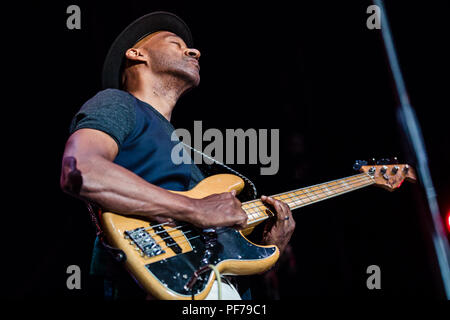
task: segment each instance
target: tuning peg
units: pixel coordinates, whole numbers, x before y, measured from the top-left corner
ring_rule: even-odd
[[[398,172],[399,167],[396,165],[392,168],[392,173],[395,174]]]
[[[362,166],[367,165],[367,161],[361,160],[356,160],[354,166],[353,164],[353,169],[357,171],[362,167]]]
[[[407,173],[408,173],[409,169],[409,165],[405,165],[403,169],[404,172]]]

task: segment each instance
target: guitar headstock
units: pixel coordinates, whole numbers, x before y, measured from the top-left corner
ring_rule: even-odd
[[[407,164],[389,163],[389,159],[382,159],[374,164],[370,165],[365,161],[357,160],[353,168],[358,171],[368,173],[374,180],[375,184],[388,190],[392,191],[400,187],[402,183],[406,180],[412,181],[416,181],[416,176],[415,171],[412,167]],[[394,161],[397,162],[396,157]]]

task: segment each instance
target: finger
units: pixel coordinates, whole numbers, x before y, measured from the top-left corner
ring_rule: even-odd
[[[292,221],[292,212],[290,207],[287,203],[283,202],[283,207],[284,205],[286,215],[288,215],[291,219]]]
[[[242,230],[243,229],[247,228],[248,224],[247,226],[247,220],[244,220],[235,224],[236,229]]]
[[[283,204],[284,203],[279,200],[276,200],[270,197],[268,197],[269,201],[272,200],[272,203],[278,214],[284,214],[285,208],[284,210]]]
[[[278,201],[273,198],[268,196],[264,196],[264,194],[261,198],[262,201],[269,204],[276,209],[276,202],[276,201]]]
[[[246,222],[242,222],[244,223],[240,223],[236,225],[237,227],[237,229],[241,230],[246,229],[248,225],[247,224]]]
[[[241,208],[240,211],[240,220],[238,224],[240,227],[241,228],[243,229],[247,227],[248,217],[247,213]]]
[[[293,232],[293,231],[295,228],[295,221],[293,217],[292,212],[289,207],[287,204],[287,206],[284,221],[288,227],[289,232]]]
[[[275,201],[275,206],[277,213],[277,218],[282,221],[288,222],[291,218],[291,215],[290,210],[288,205],[282,201],[278,200]]]
[[[289,205],[282,201],[279,202],[281,202],[280,204],[283,209],[283,212],[285,216],[289,216],[290,217],[292,215]]]
[[[288,221],[290,217],[283,202],[279,201],[276,202],[277,206],[277,213],[278,219],[284,221]]]
[[[292,213],[289,207],[287,207],[285,213],[284,213],[285,215],[283,219],[284,221],[285,222],[291,225],[291,224],[295,224],[295,222],[293,218]]]
[[[269,204],[274,208],[276,212],[275,212],[277,219],[280,219],[280,211],[278,203],[277,205],[277,200],[276,200],[271,197],[265,196],[263,195],[261,198],[262,201]]]
[[[287,214],[291,214],[291,210],[289,205],[285,202],[284,201],[280,201],[281,205],[282,206],[285,213]]]
[[[171,218],[164,217],[160,216],[156,216],[155,219],[156,222],[160,224],[166,224],[164,225],[174,227],[175,225],[175,221]]]

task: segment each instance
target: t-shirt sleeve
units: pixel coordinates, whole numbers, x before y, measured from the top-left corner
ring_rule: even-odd
[[[133,97],[126,92],[114,89],[108,89],[99,92],[92,98],[85,103],[77,113],[72,120],[70,128],[70,134],[82,128],[87,128],[99,130],[104,132],[111,136],[117,142],[119,149],[128,135],[133,131],[135,124],[136,116]]]

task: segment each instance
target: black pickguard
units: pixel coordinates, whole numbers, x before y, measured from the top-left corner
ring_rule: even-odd
[[[275,248],[262,248],[254,245],[248,241],[236,230],[232,228],[217,228],[212,242],[210,238],[201,236],[190,241],[193,250],[189,252],[181,254],[150,264],[145,267],[164,285],[169,289],[180,295],[190,296],[199,293],[205,289],[212,270],[204,273],[195,284],[191,291],[186,289],[186,285],[196,271],[203,266],[210,264],[216,265],[225,260],[258,260],[266,258],[274,254],[276,250]]]

